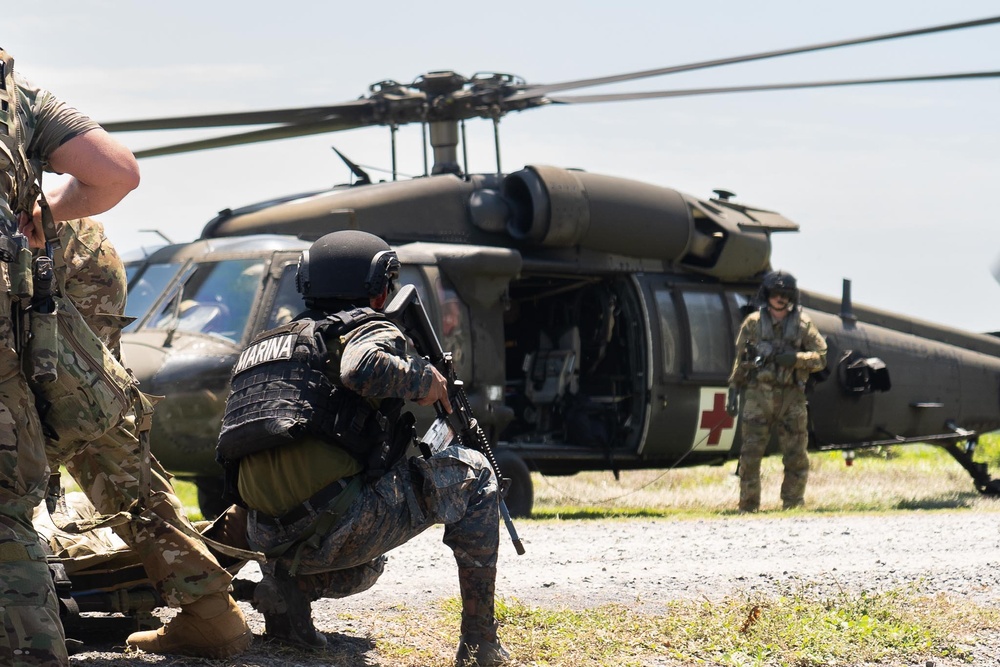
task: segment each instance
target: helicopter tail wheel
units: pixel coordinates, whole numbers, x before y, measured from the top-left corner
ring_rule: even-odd
[[[978,485],[977,487],[980,493],[987,496],[1000,496],[1000,480],[994,479],[983,485]]]
[[[495,451],[497,464],[504,477],[510,480],[509,488],[505,497],[505,502],[512,517],[530,517],[533,504],[533,488],[529,468],[523,459],[519,456],[510,452],[502,451]]]

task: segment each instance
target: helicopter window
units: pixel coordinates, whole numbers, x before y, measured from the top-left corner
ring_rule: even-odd
[[[728,374],[733,345],[729,323],[729,319],[722,296],[718,293],[689,291],[682,293],[690,327],[691,358],[692,372],[702,374]]]
[[[284,267],[276,293],[265,328],[270,329],[287,323],[304,310],[304,303],[301,295],[298,291],[296,285],[297,263],[290,263]]]
[[[126,270],[128,281],[128,290],[125,315],[138,319],[123,330],[129,331],[134,329],[138,321],[145,316],[158,298],[165,290],[168,284],[181,268],[182,263],[156,264],[148,265],[142,273],[138,275],[144,264],[127,265]]]
[[[680,374],[680,334],[677,311],[670,291],[656,289],[655,294],[662,344],[661,350],[663,362],[662,367],[665,374]]]
[[[434,306],[434,301],[429,298],[427,287],[427,283],[419,267],[412,265],[403,265],[400,269],[400,274],[390,298],[396,293],[400,287],[411,284],[415,287],[421,302],[429,312]],[[432,324],[435,319],[431,317]]]
[[[264,272],[265,262],[261,258],[200,263],[185,283],[181,295],[167,303],[151,326],[158,328],[175,328],[182,331],[212,334],[236,342],[240,340],[254,305]]]
[[[733,321],[737,327],[739,326],[748,314],[754,310],[753,301],[749,295],[737,292],[727,292],[726,297]]]

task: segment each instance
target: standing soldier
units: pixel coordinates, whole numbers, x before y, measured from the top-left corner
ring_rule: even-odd
[[[96,350],[98,371],[112,377],[111,367],[119,368],[117,346],[125,288],[122,265],[99,225],[85,217],[108,210],[138,185],[139,171],[133,155],[90,119],[13,73],[13,60],[0,49],[0,267],[5,292],[0,297],[0,573],[0,664],[65,665],[68,661],[52,580],[30,516],[44,493],[51,467],[64,461],[102,512],[125,512],[130,518],[118,533],[136,549],[166,602],[183,609],[160,633],[137,633],[128,640],[135,647],[221,658],[244,650],[252,638],[242,614],[228,594],[230,575],[217,564],[181,513],[165,472],[145,455],[137,437],[149,407],[130,379],[126,386],[115,387],[111,381],[75,388],[68,379],[95,370],[74,353],[64,354],[66,333],[81,334]],[[89,428],[85,409],[99,406],[110,421],[93,442],[76,439],[68,433]],[[144,410],[114,410],[100,399],[125,390]],[[40,177],[43,170],[67,174],[71,177],[41,197]],[[63,395],[83,398],[61,402],[61,413],[45,394],[57,386]],[[43,435],[36,404],[46,411],[47,439]],[[48,346],[39,344],[45,331],[53,335]]]
[[[43,499],[49,475],[44,442],[33,395],[28,387],[19,337],[32,294],[27,287],[32,270],[32,258],[21,229],[38,244],[45,241],[40,218],[35,218],[42,170],[68,174],[70,178],[46,194],[53,217],[67,219],[100,213],[112,207],[139,184],[139,172],[134,157],[90,119],[14,74],[12,57],[0,48],[0,504],[0,663],[7,665],[67,665],[68,659],[53,583],[38,536],[32,524],[33,509]]]
[[[499,496],[496,478],[486,458],[475,450],[451,446],[428,458],[403,456],[412,436],[413,416],[400,412],[405,398],[426,406],[439,401],[450,412],[446,379],[426,360],[406,354],[406,337],[381,313],[400,265],[394,251],[380,238],[361,231],[338,231],[320,238],[301,256],[296,283],[308,309],[290,323],[262,333],[246,348],[236,366],[218,447],[219,460],[239,479],[227,481],[249,509],[248,532],[251,546],[268,554],[264,577],[254,594],[254,605],[263,615],[269,637],[320,648],[327,640],[311,623],[310,602],[321,597],[342,597],[368,589],[382,572],[386,553],[435,524],[445,524],[444,537],[457,562],[462,604],[461,637],[455,664],[489,666],[504,664],[509,656],[497,638],[494,602],[499,522]]]
[[[742,324],[736,343],[736,359],[731,376],[727,412],[734,417],[739,409],[739,393],[744,392],[742,404],[742,444],[739,462],[740,490],[739,512],[757,512],[760,504],[760,472],[761,460],[772,437],[776,434],[783,457],[784,475],[780,492],[784,509],[802,506],[809,468],[808,449],[806,383],[810,374],[825,369],[827,345],[815,326],[799,305],[799,296],[795,278],[790,273],[770,272],[764,279],[760,292],[762,307],[748,315]]]

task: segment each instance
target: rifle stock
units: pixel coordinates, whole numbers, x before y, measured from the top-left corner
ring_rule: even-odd
[[[428,359],[447,380],[453,412],[449,415],[439,401],[434,404],[439,418],[448,421],[464,446],[482,453],[488,461],[502,487],[503,478],[490,444],[472,411],[463,383],[457,376],[451,354],[444,351],[431,325],[425,309],[414,286],[404,285],[383,312],[390,320],[397,324],[412,341],[417,351]],[[502,495],[499,502],[500,511],[516,552],[520,555],[526,553],[517,533]]]

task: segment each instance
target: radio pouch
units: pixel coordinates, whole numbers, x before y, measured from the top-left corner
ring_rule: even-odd
[[[62,463],[92,441],[102,436],[123,419],[138,397],[138,382],[105,345],[87,324],[70,300],[64,297],[55,295],[58,334],[55,338],[55,354],[58,370],[53,381],[31,384],[38,399],[40,416],[45,427],[50,461],[56,458]],[[47,356],[48,350],[34,350],[27,356]]]

